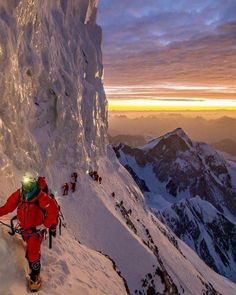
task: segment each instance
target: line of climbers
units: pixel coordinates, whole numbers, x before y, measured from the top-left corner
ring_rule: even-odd
[[[41,284],[40,272],[41,266],[41,243],[46,238],[46,234],[49,233],[49,241],[52,236],[56,238],[56,232],[59,221],[60,208],[52,193],[49,193],[49,189],[44,177],[40,176],[38,177],[31,173],[26,173],[23,178],[21,183],[21,187],[12,194],[10,196],[2,207],[0,207],[0,217],[12,212],[17,208],[17,215],[13,218],[11,224],[14,220],[18,221],[14,228],[16,233],[19,233],[26,244],[26,258],[28,261],[30,272],[28,285],[31,292],[39,291]],[[13,227],[11,227],[12,231]]]
[[[89,175],[93,180],[98,182],[100,185],[102,182],[102,177],[98,175],[98,172],[96,171],[91,171],[90,170]]]
[[[68,195],[69,190],[70,188],[72,192],[75,192],[76,188],[77,180],[78,176],[77,172],[73,172],[71,175],[71,179],[70,183],[66,182],[62,187],[62,190],[63,196]]]
[[[63,196],[69,195],[68,194],[70,189],[72,193],[76,191],[77,184],[77,180],[78,176],[77,172],[73,172],[71,175],[71,181],[69,182],[65,182],[61,188],[62,188],[62,192]],[[89,174],[92,179],[100,184],[102,183],[102,177],[98,175],[98,172],[96,171],[90,171]]]

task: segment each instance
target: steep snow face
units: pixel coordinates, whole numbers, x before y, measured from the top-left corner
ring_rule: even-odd
[[[42,295],[62,295],[67,294],[76,295],[80,294],[93,295],[97,295],[112,294],[116,295],[127,294],[122,278],[116,272],[113,267],[113,263],[102,254],[92,250],[83,245],[79,244],[67,230],[63,228],[63,237],[59,237],[53,241],[53,249],[49,251],[47,241],[43,241],[42,254],[42,259],[43,269],[42,273],[43,287],[39,294]],[[28,266],[24,257],[25,253],[23,241],[19,238],[12,238],[1,228],[0,258],[2,262],[0,266],[0,294],[15,295],[15,294],[24,295],[30,294],[26,290],[24,278],[28,273]]]
[[[0,5],[0,88],[1,92],[0,109],[0,147],[1,159],[7,157],[19,170],[32,168],[39,171],[45,166],[62,163],[73,166],[79,162],[81,167],[89,167],[99,155],[104,154],[105,148],[107,123],[106,100],[102,84],[103,70],[101,52],[101,28],[95,24],[97,1],[79,0],[59,0],[33,1],[29,0],[13,1],[4,0]]]
[[[235,284],[220,276],[210,269],[186,244],[181,241],[166,227],[144,206],[141,192],[137,187],[128,173],[114,158],[112,154],[108,158],[99,160],[99,174],[103,176],[102,184],[99,184],[83,173],[79,175],[80,183],[78,192],[62,199],[62,203],[67,221],[76,237],[84,244],[109,255],[115,262],[122,275],[126,279],[131,295],[140,294],[144,295],[155,294],[191,294],[198,295],[202,294],[221,295],[235,294]]]

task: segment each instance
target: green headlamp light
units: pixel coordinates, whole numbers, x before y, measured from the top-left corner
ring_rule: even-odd
[[[22,183],[22,190],[24,193],[28,193],[32,191],[35,185],[35,184],[37,181],[33,176],[29,175],[25,175],[23,178]]]

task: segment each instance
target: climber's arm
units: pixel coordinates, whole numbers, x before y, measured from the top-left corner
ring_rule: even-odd
[[[18,190],[15,192],[8,198],[6,203],[1,207],[0,208],[0,217],[9,213],[15,210],[17,207],[19,203],[20,199],[20,190]]]

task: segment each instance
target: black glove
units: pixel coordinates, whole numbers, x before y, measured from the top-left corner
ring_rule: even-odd
[[[54,237],[56,237],[56,225],[51,225],[53,226],[50,226],[49,230],[49,234]]]

